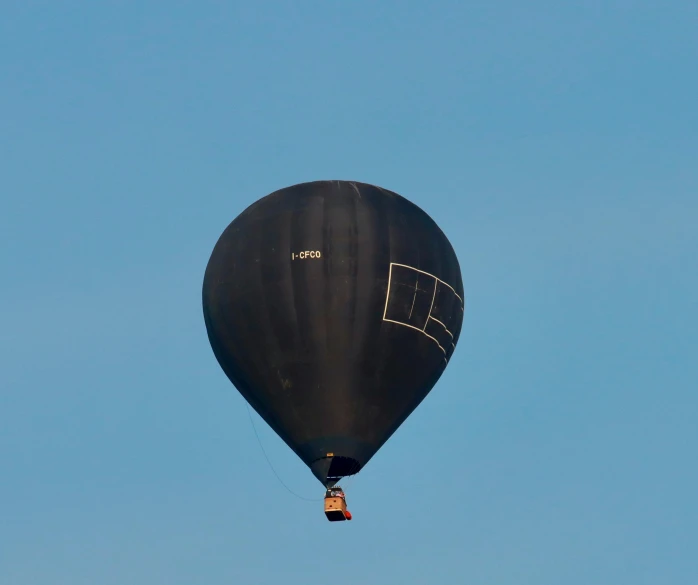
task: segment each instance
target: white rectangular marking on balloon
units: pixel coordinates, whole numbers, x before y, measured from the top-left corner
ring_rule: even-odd
[[[386,301],[384,311],[383,320],[386,320],[387,311],[390,292],[392,273],[392,269],[393,263],[391,263],[389,269],[389,275],[387,288]]]
[[[453,334],[449,331],[444,323],[437,319],[431,316],[429,316],[429,318],[438,323],[443,327],[447,334],[449,334],[453,339]]]
[[[445,324],[431,315],[435,301],[438,285],[442,284],[449,288],[459,300],[461,304],[461,311],[464,311],[464,300],[451,285],[432,274],[405,264],[395,263],[390,262],[387,288],[386,301],[384,309],[383,320],[410,328],[420,332],[430,339],[434,341],[446,357],[445,360],[448,364],[447,353],[436,338],[426,333],[426,328],[430,319],[440,324],[449,336],[453,339],[453,335],[448,329]],[[392,272],[393,266],[403,267],[428,276],[434,280],[434,291],[428,316],[426,320],[424,328],[421,329],[407,323],[387,318],[387,311],[389,303],[392,280]],[[451,345],[455,350],[455,345],[452,341]],[[414,298],[412,307],[414,309]],[[415,287],[415,297],[416,295],[416,285]]]
[[[384,319],[384,321],[393,323],[397,324],[413,329],[422,333],[427,337],[433,340],[441,350],[446,356],[446,351],[440,344],[437,339],[428,334],[423,330],[406,323],[390,319]]]
[[[425,271],[415,268],[411,266],[397,263],[391,263],[390,268],[392,271],[392,266],[398,266],[410,269],[412,270],[429,276],[440,282],[452,290],[456,297],[460,300],[463,305],[464,301],[453,287],[446,282],[440,279],[434,275]]]

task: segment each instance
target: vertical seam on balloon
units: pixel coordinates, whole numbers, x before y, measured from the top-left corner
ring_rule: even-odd
[[[415,284],[415,288],[412,305],[407,319],[411,318],[415,303],[418,289],[418,278]]]
[[[432,312],[435,299],[439,281],[435,276],[434,278],[434,291],[431,304],[423,330],[424,331],[425,331],[431,317],[431,312]]]

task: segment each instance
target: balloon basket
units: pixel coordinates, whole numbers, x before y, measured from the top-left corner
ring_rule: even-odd
[[[351,514],[348,512],[345,499],[340,497],[326,497],[324,503],[325,515],[330,522],[343,521],[351,519]]]

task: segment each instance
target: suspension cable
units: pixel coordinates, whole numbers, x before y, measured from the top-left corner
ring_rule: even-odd
[[[256,437],[263,454],[271,470],[279,482],[289,493],[302,500],[310,502],[316,502],[321,501],[325,498],[308,498],[300,495],[295,492],[286,485],[274,468],[265,450],[258,433],[254,422],[249,404],[245,400],[245,403],[252,428]]]

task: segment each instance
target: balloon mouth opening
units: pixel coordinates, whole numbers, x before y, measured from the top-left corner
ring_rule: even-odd
[[[361,464],[353,458],[341,456],[333,456],[328,472],[328,478],[339,478],[355,474],[361,469]]]
[[[344,477],[353,475],[359,472],[362,466],[357,460],[350,457],[333,455],[316,460],[310,466],[314,474],[322,483],[328,487],[332,487],[334,485]]]

